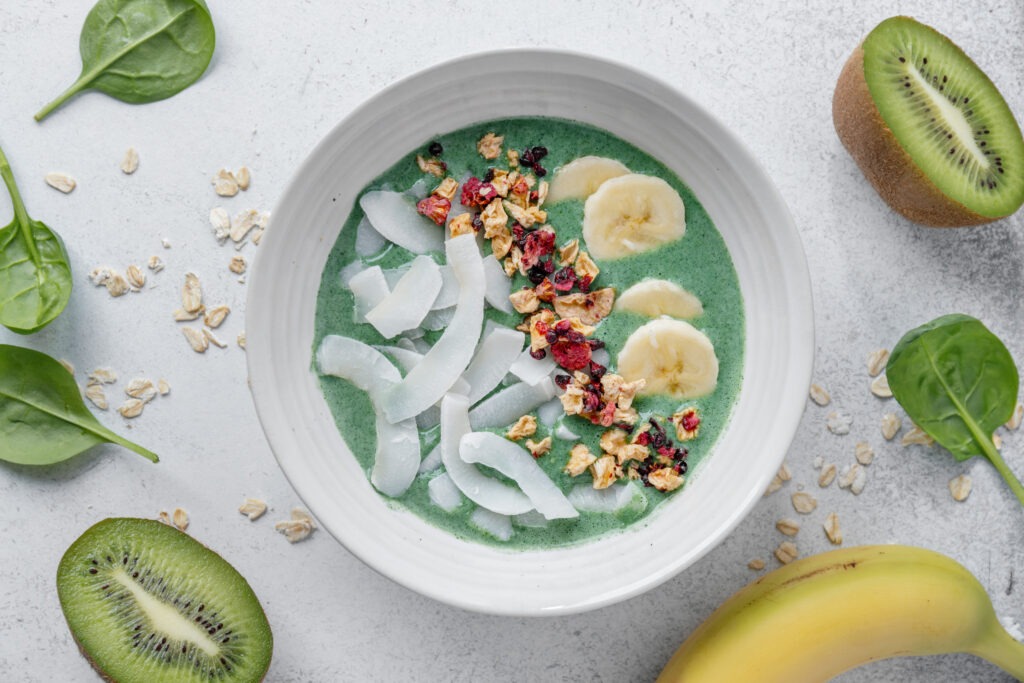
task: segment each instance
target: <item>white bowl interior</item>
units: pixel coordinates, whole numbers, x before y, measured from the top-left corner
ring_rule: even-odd
[[[672,88],[631,69],[586,56],[531,49],[478,55],[437,66],[393,85],[353,112],[315,148],[293,179],[274,214],[250,282],[247,323],[250,381],[260,420],[283,471],[323,526],[352,552],[381,573],[414,590],[450,604],[487,613],[533,615],[583,611],[621,600],[658,585],[701,557],[733,529],[758,500],[784,457],[802,412],[811,370],[813,339],[810,282],[803,249],[787,208],[769,179],[741,144],[706,112]],[[647,151],[674,170],[703,203],[727,243],[737,269],[746,310],[745,378],[731,420],[709,457],[693,472],[685,490],[629,530],[567,549],[509,552],[461,540],[388,503],[374,491],[338,432],[310,366],[317,292],[324,264],[360,189],[402,156],[438,134],[485,120],[520,115],[562,117],[599,126]]]

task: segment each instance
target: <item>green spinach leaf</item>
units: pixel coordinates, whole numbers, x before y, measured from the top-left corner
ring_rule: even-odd
[[[70,373],[55,360],[40,352],[8,345],[0,345],[0,460],[27,465],[45,465],[64,461],[100,443],[117,443],[157,463],[158,455],[119,436],[100,424],[86,406]]]
[[[85,89],[94,88],[123,101],[136,104],[156,101],[173,96],[193,83],[204,73],[213,55],[215,44],[215,32],[210,12],[204,0],[100,0],[86,18],[80,37],[80,49],[83,65],[81,75],[66,91],[35,115],[35,120],[40,121],[70,97]]]
[[[938,318],[907,333],[893,349],[885,371],[894,396],[912,420],[960,461],[976,456],[986,457],[998,470],[1024,506],[1024,487],[1009,469],[992,440],[993,431],[1010,419],[1016,405],[1019,386],[1018,370],[1006,346],[977,319],[959,313]]]
[[[0,230],[0,323],[17,333],[26,334],[39,330],[56,318],[66,307],[72,291],[72,275],[66,251],[60,236],[44,224],[29,217],[19,192],[10,165],[0,148],[0,174],[10,194],[15,214],[13,222]]]

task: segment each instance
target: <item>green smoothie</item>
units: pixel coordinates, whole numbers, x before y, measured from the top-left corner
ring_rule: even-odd
[[[707,457],[728,421],[743,379],[744,311],[736,272],[724,241],[696,196],[674,173],[650,155],[603,130],[573,121],[547,118],[516,118],[482,123],[433,138],[443,146],[448,175],[458,180],[468,175],[483,177],[490,165],[507,168],[505,156],[487,162],[477,152],[476,144],[488,131],[504,136],[504,149],[548,148],[543,166],[551,172],[574,159],[590,154],[620,160],[631,172],[661,177],[680,193],[686,208],[686,236],[650,251],[614,260],[597,261],[600,271],[595,287],[613,287],[617,293],[646,278],[671,280],[700,298],[705,313],[690,322],[712,340],[719,363],[718,388],[708,396],[684,401],[662,396],[638,396],[633,403],[643,421],[654,415],[673,433],[667,418],[684,405],[697,407],[701,418],[699,437],[685,443],[690,474]],[[620,513],[581,513],[579,519],[550,521],[542,528],[515,525],[511,539],[501,542],[468,521],[476,505],[466,498],[454,512],[446,512],[431,501],[426,487],[430,479],[443,473],[443,468],[418,476],[406,494],[388,503],[404,508],[460,538],[505,548],[522,549],[550,548],[582,542],[638,524],[676,494],[686,496],[686,486],[667,493],[641,486],[648,502],[642,511],[635,505]],[[357,200],[332,249],[323,272],[317,302],[313,353],[326,335],[344,335],[369,344],[390,344],[372,326],[354,322],[354,298],[339,276],[343,268],[360,259],[355,250],[356,227],[364,217]],[[346,381],[330,376],[319,376],[321,387],[339,430],[368,476],[376,447],[375,415],[367,395]],[[574,478],[562,472],[574,443],[559,438],[540,423],[534,440],[553,435],[552,449],[536,461],[566,494],[579,483],[591,483],[588,472]],[[419,170],[415,155],[428,156],[426,140],[421,149],[411,151],[362,190],[386,189],[405,190],[424,177],[431,189],[439,180]],[[615,372],[616,357],[630,333],[649,320],[643,316],[614,311],[598,323],[594,336],[604,342],[611,358],[607,371]],[[587,248],[581,235],[584,201],[567,200],[545,206],[548,224],[557,232],[557,245],[579,237],[581,249]],[[562,424],[599,455],[598,441],[606,429],[579,416],[563,415],[555,425]],[[378,253],[363,259],[364,264],[395,268],[410,261],[415,255],[390,243]],[[485,317],[513,328],[522,322],[523,315],[502,313],[488,306]],[[422,452],[425,457],[438,441],[437,427],[420,434]],[[531,283],[517,273],[512,282],[513,291]],[[442,331],[424,333],[427,343],[434,343]],[[507,427],[490,431],[503,434]]]

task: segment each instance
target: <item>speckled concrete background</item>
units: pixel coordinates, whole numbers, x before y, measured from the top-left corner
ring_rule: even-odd
[[[29,345],[70,360],[82,371],[110,365],[124,378],[165,376],[174,389],[131,424],[107,413],[100,419],[162,454],[158,467],[114,448],[100,448],[72,462],[45,470],[0,466],[0,565],[0,668],[4,678],[28,681],[94,680],[62,622],[53,576],[63,549],[92,522],[111,515],[149,516],[178,505],[190,510],[194,536],[225,554],[246,575],[264,602],[277,637],[271,681],[650,681],[684,637],[727,596],[756,576],[745,563],[770,554],[783,538],[773,527],[779,517],[794,517],[788,494],[802,485],[820,500],[796,539],[802,555],[829,548],[820,526],[829,511],[839,513],[847,545],[890,541],[924,545],[953,555],[976,573],[1005,617],[1024,622],[1016,571],[1024,559],[1024,512],[986,462],[957,463],[938,450],[884,443],[877,428],[881,414],[894,407],[870,395],[864,359],[872,349],[893,344],[904,331],[939,314],[960,310],[980,317],[1024,359],[1024,320],[1021,309],[1024,216],[979,229],[943,231],[916,227],[891,212],[867,185],[834,135],[830,114],[831,91],[844,59],[864,34],[887,15],[910,14],[952,36],[991,75],[1020,119],[1024,112],[1024,5],[1014,0],[967,5],[951,2],[596,2],[519,3],[224,0],[211,2],[219,34],[214,64],[202,82],[172,100],[137,108],[87,93],[40,126],[30,116],[78,75],[77,35],[91,0],[0,4],[0,139],[16,170],[29,210],[64,234],[78,287],[68,311],[46,331],[25,339],[0,331],[0,342]],[[788,202],[806,245],[816,301],[817,349],[815,379],[830,389],[835,407],[854,416],[851,435],[838,438],[825,430],[826,410],[810,405],[787,460],[795,476],[785,490],[766,498],[724,543],[689,570],[650,594],[590,614],[545,620],[495,618],[462,612],[418,596],[373,573],[322,532],[292,547],[271,528],[299,500],[280,473],[258,427],[245,382],[244,352],[234,347],[198,356],[188,349],[170,317],[185,270],[202,276],[209,298],[234,308],[221,336],[231,340],[244,326],[244,288],[225,267],[234,252],[213,242],[205,219],[211,207],[271,209],[298,163],[337,120],[381,87],[424,66],[476,50],[519,45],[558,46],[622,60],[677,86],[724,121],[759,157]],[[841,682],[1011,680],[981,660],[962,655],[879,663],[845,674]],[[153,289],[114,301],[84,278],[91,267],[142,262],[157,253],[168,263]],[[841,465],[853,462],[853,444],[864,438],[878,453],[860,497],[838,488],[818,489],[812,462],[818,455]],[[251,191],[220,202],[208,182],[217,168],[245,165],[254,170]],[[234,511],[244,495],[264,497],[274,509],[252,525]],[[66,197],[43,185],[42,176],[53,169],[74,174],[80,187]],[[962,505],[951,500],[946,483],[963,471],[974,477],[974,491]],[[1006,434],[1004,452],[1013,469],[1024,474],[1023,434]],[[140,171],[127,178],[116,167],[128,145],[140,151]]]

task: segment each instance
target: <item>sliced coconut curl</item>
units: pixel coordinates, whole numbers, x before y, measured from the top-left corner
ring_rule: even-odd
[[[504,426],[513,423],[523,415],[532,411],[553,398],[557,392],[555,386],[550,378],[546,378],[533,385],[522,382],[510,386],[498,392],[476,405],[470,413],[470,421],[474,429],[484,429]]]
[[[646,508],[647,500],[639,486],[632,482],[628,482],[624,484],[618,484],[599,490],[588,484],[580,484],[571,489],[568,495],[569,502],[580,512],[615,513],[630,508],[634,509],[639,512]]]
[[[429,312],[442,286],[442,281],[439,266],[428,256],[418,256],[412,262],[408,270],[398,281],[391,292],[366,314],[366,321],[373,325],[382,336],[389,339],[395,337],[402,332],[419,326]]]
[[[522,446],[490,432],[472,432],[463,436],[459,443],[459,456],[467,463],[486,465],[514,480],[536,509],[548,519],[578,518],[579,513],[539,465],[534,457]]]
[[[442,280],[442,286],[440,291],[431,306],[431,310],[445,309],[454,306],[457,300],[459,288],[458,282],[450,265],[441,265],[439,268]],[[389,287],[393,289],[402,278],[410,270],[411,262],[395,268],[383,270],[383,274]]]
[[[388,420],[395,422],[416,416],[438,401],[454,385],[471,361],[483,325],[483,271],[480,253],[473,234],[464,234],[445,242],[448,263],[453,266],[460,288],[455,313],[448,327],[420,363],[409,372],[402,381],[387,390],[382,398],[381,407]]]
[[[469,521],[476,527],[502,541],[508,541],[513,534],[511,519],[509,516],[496,513],[485,508],[477,508],[470,516]]]
[[[365,193],[359,200],[360,205],[374,229],[388,240],[416,254],[424,254],[434,251],[442,251],[444,247],[444,231],[428,219],[418,214],[413,200],[402,193],[380,190]]]
[[[354,274],[348,279],[347,284],[354,297],[354,314],[355,322],[362,323],[366,321],[366,315],[391,294],[382,270],[379,266],[371,266]]]
[[[503,515],[515,515],[534,509],[534,505],[525,493],[483,473],[474,465],[463,460],[460,454],[460,440],[471,431],[468,414],[468,401],[464,396],[449,394],[442,399],[441,408],[440,451],[442,461],[450,478],[464,495],[479,506]]]
[[[530,355],[531,348],[526,347],[510,366],[509,371],[527,384],[535,384],[551,374],[557,367],[553,355],[548,352],[543,359],[536,359]]]
[[[452,512],[461,505],[463,499],[462,494],[452,481],[450,477],[447,473],[442,473],[428,481],[428,494],[431,502],[447,512]]]
[[[468,396],[470,404],[474,404],[493,390],[507,374],[514,361],[518,358],[525,342],[525,335],[521,332],[508,328],[496,328],[484,338],[462,377],[471,386]]]
[[[345,379],[368,394],[376,414],[376,427],[377,445],[370,481],[380,492],[393,497],[401,496],[409,487],[417,474],[420,463],[419,432],[414,418],[393,423],[386,420],[379,406],[382,394],[401,379],[398,369],[382,354],[372,347],[353,339],[335,335],[324,337],[316,354],[317,365],[321,373]]]
[[[511,279],[506,275],[504,269],[492,253],[483,259],[486,286],[485,299],[490,306],[502,312],[512,314],[514,310],[509,299],[511,292]]]

